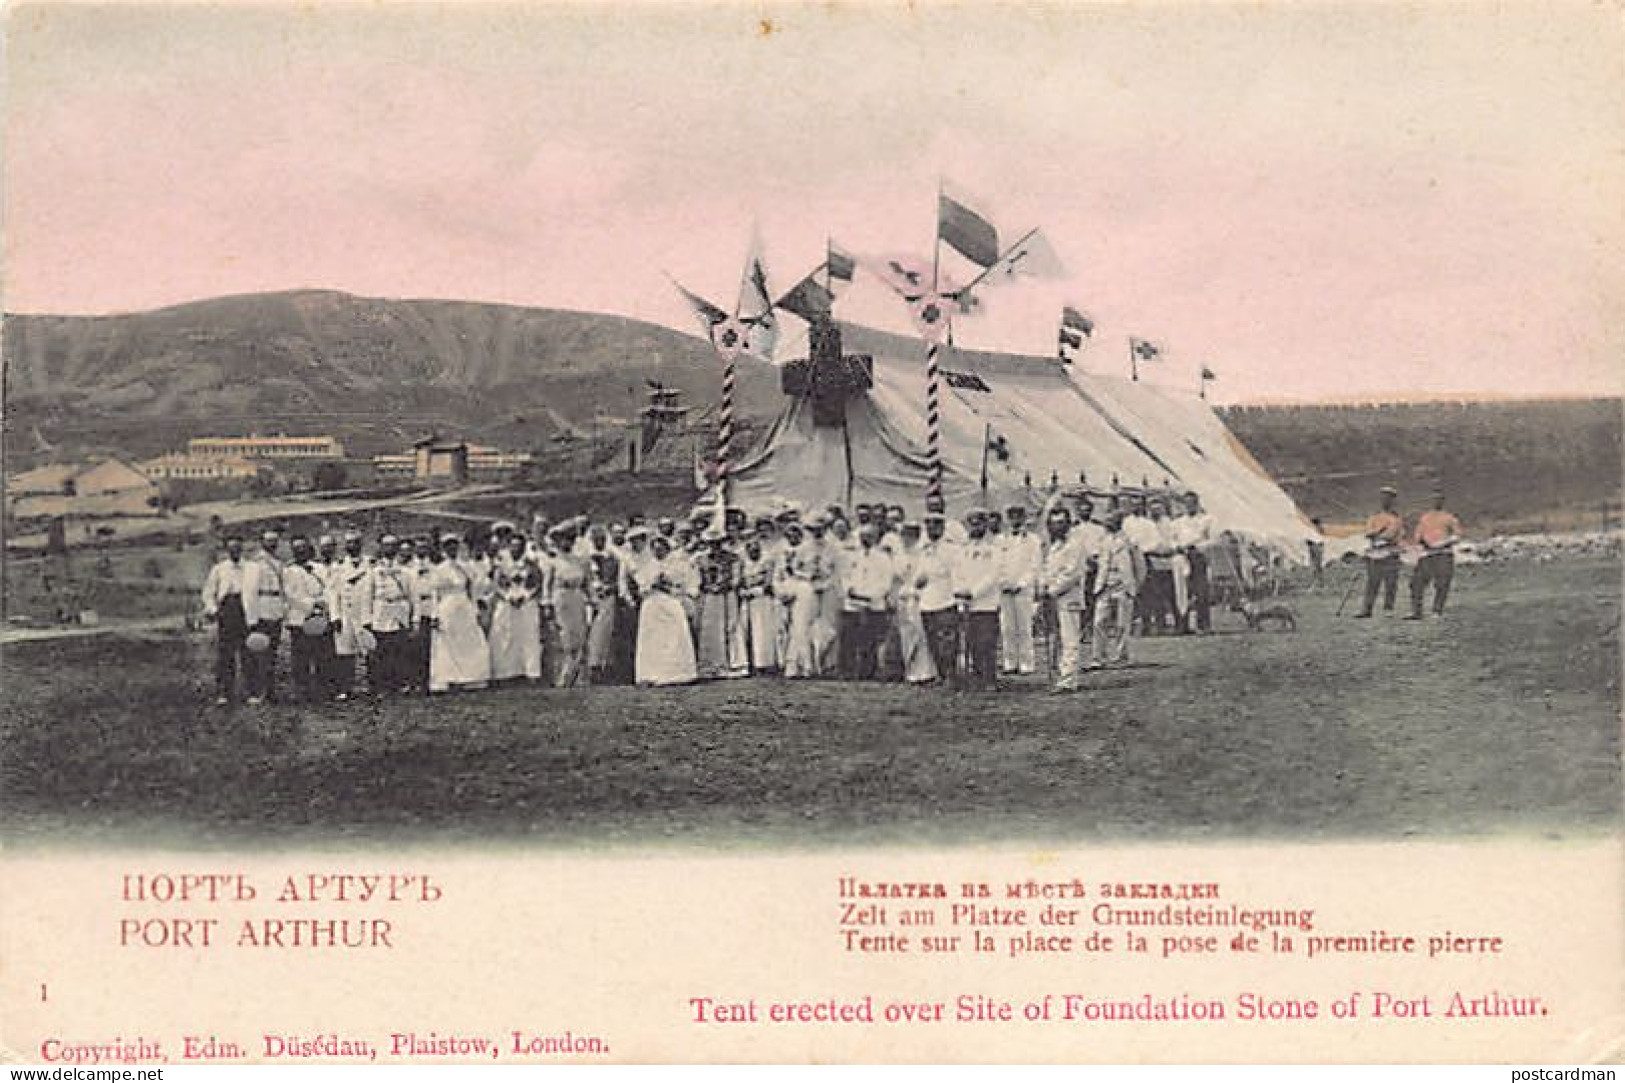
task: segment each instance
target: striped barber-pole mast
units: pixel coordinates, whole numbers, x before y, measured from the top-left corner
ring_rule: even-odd
[[[718,422],[717,467],[716,472],[717,486],[722,499],[726,501],[731,465],[731,456],[734,428],[734,407],[736,364],[736,353],[728,352],[724,358],[725,363]]]
[[[927,386],[926,393],[927,449],[928,470],[927,487],[927,499],[942,497],[942,469],[940,449],[940,372],[939,365],[940,343],[932,340],[928,345],[926,361]]]

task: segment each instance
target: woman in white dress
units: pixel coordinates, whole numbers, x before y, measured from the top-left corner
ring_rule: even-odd
[[[552,538],[556,552],[552,564],[550,593],[553,609],[553,624],[557,650],[554,683],[556,687],[572,687],[581,682],[586,670],[586,651],[589,616],[588,609],[589,562],[574,552],[576,538],[574,528],[567,522],[554,528]]]
[[[506,549],[498,553],[494,564],[490,648],[492,680],[503,680],[522,677],[531,680],[538,680],[542,674],[539,595],[541,586],[541,573],[526,556],[527,542],[523,535],[513,534]]]
[[[635,567],[637,586],[642,600],[639,610],[635,668],[636,682],[640,685],[670,685],[693,683],[697,678],[697,665],[687,617],[679,596],[685,586],[683,578],[670,563],[671,542],[663,536],[656,536],[652,543],[654,559]]]
[[[787,634],[781,663],[783,675],[792,679],[817,675],[817,654],[814,638],[814,627],[818,613],[818,597],[814,585],[819,566],[817,555],[808,550],[800,524],[791,523],[784,530],[785,545],[775,570],[774,593],[786,611]]]
[[[740,596],[749,638],[751,670],[756,673],[772,673],[779,669],[779,634],[781,625],[780,606],[773,593],[774,561],[764,552],[760,536],[747,540],[741,578]]]
[[[443,557],[430,573],[429,590],[432,596],[433,609],[430,666],[430,692],[442,692],[454,687],[484,687],[490,678],[490,657],[485,635],[481,630],[472,591],[474,578],[469,567],[458,558],[459,538],[449,533],[442,540]]]

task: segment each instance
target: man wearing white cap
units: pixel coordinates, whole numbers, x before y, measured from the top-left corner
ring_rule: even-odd
[[[1053,499],[1045,510],[1046,538],[1041,558],[1040,591],[1048,614],[1053,617],[1057,642],[1054,691],[1075,691],[1084,663],[1085,622],[1089,607],[1089,562],[1095,554],[1091,532],[1074,525],[1068,507]]]
[[[955,597],[963,614],[964,655],[967,685],[972,688],[991,690],[997,688],[997,659],[1002,578],[999,557],[987,535],[987,515],[982,509],[974,509],[966,514],[967,543],[959,547],[952,568]]]
[[[334,655],[331,682],[332,698],[342,702],[350,697],[355,682],[357,658],[366,654],[372,643],[372,635],[364,628],[371,616],[372,594],[371,568],[363,553],[361,535],[349,530],[344,536],[345,555],[330,568],[328,582],[328,606],[332,621]]]
[[[871,520],[858,530],[858,546],[845,558],[841,584],[844,593],[842,615],[841,646],[844,678],[871,681],[877,674],[878,650],[885,637],[888,624],[887,616],[893,590],[895,575],[892,558],[879,548],[880,526]]]
[[[959,672],[959,615],[956,603],[953,572],[959,547],[946,540],[946,520],[942,512],[927,512],[924,521],[926,538],[914,563],[915,584],[921,616],[934,668],[939,679],[950,682],[957,680]]]
[[[1396,511],[1397,489],[1385,485],[1380,491],[1382,507],[1368,519],[1365,531],[1368,546],[1364,555],[1367,577],[1362,607],[1355,617],[1371,618],[1379,592],[1383,597],[1385,611],[1392,612],[1395,606],[1400,570],[1400,550],[1404,532],[1403,521]]]
[[[1041,556],[1042,543],[1039,537],[1027,528],[1027,508],[1021,505],[1012,505],[1005,510],[1009,528],[998,543],[1002,588],[1000,612],[1001,662],[1004,673],[1032,674],[1036,668],[1036,655],[1033,634],[1035,591]]]
[[[394,535],[385,535],[380,541],[379,554],[371,575],[370,614],[365,626],[375,638],[376,646],[373,655],[372,688],[375,693],[404,691],[412,685],[410,635],[414,620],[413,599],[413,578],[408,555],[402,551],[399,541]]]
[[[217,649],[215,665],[216,704],[222,706],[230,703],[234,695],[238,672],[247,668],[244,645],[248,633],[242,589],[246,569],[241,538],[234,535],[225,539],[226,556],[213,565],[202,588],[202,600],[204,617],[217,623]]]
[[[291,542],[292,561],[283,572],[287,601],[285,621],[290,646],[291,680],[302,702],[315,702],[326,698],[328,655],[331,650],[331,634],[327,619],[326,585],[317,573],[314,563],[314,549],[304,537],[295,537]]]
[[[245,680],[248,694],[247,703],[253,706],[273,696],[276,658],[286,611],[282,564],[276,552],[280,544],[280,532],[270,528],[262,533],[260,549],[247,564],[243,574],[242,591],[244,614],[250,640],[245,641],[250,648],[245,664]],[[262,650],[254,650],[255,642],[263,642]],[[255,632],[264,637],[263,641],[254,640]]]
[[[1123,530],[1123,512],[1115,510],[1107,515],[1104,536],[1100,543],[1096,559],[1097,570],[1092,588],[1094,609],[1092,634],[1095,665],[1099,667],[1125,665],[1128,661],[1128,640],[1134,617],[1134,607],[1146,575],[1145,558]]]

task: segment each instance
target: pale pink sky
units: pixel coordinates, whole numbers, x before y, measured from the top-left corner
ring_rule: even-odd
[[[719,300],[730,300],[754,222],[780,288],[820,259],[826,233],[856,251],[928,253],[939,176],[980,197],[1008,238],[1040,225],[1068,264],[1067,281],[1024,284],[988,297],[989,316],[959,325],[964,344],[1049,352],[1059,305],[1074,302],[1099,320],[1091,365],[1121,371],[1129,333],[1166,342],[1169,360],[1152,378],[1192,388],[1200,363],[1218,370],[1217,399],[1442,393],[1620,393],[1625,367],[1625,36],[1609,4],[1041,7],[915,5],[551,6],[350,4],[155,6],[11,5],[5,59],[5,309],[82,314],[135,310],[218,294],[317,286],[379,296],[437,296],[617,312],[692,330],[662,271]],[[904,330],[905,312],[879,286],[858,284],[841,314]]]

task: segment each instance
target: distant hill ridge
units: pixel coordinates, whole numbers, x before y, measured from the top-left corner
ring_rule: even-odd
[[[433,425],[521,443],[546,439],[559,429],[560,418],[585,428],[597,412],[624,417],[641,405],[645,379],[681,388],[686,401],[700,405],[714,397],[719,376],[713,353],[701,339],[621,316],[477,302],[367,298],[323,289],[212,298],[142,313],[100,316],[12,315],[4,320],[8,415],[29,426],[7,424],[7,454],[28,457],[38,452],[29,429],[36,424],[48,443],[110,444],[132,454],[156,453],[187,437],[258,421],[258,428],[345,429],[348,421],[405,419],[400,432],[361,425],[359,451]],[[777,403],[777,378],[769,365],[746,361],[739,385],[743,410],[769,413]]]
[[[537,448],[562,435],[608,434],[613,419],[634,417],[650,379],[678,388],[696,413],[711,407],[721,378],[714,355],[703,339],[622,316],[471,301],[369,298],[325,289],[215,297],[140,313],[95,316],[9,315],[0,336],[6,367],[5,448],[8,473],[44,461],[104,452],[136,459],[176,448],[192,435],[275,431],[332,433],[357,456],[397,450],[418,436],[436,430],[511,448]],[[1619,399],[1243,405],[1219,410],[1232,429],[1310,514],[1342,522],[1368,509],[1374,488],[1386,479],[1399,482],[1410,500],[1437,482],[1452,490],[1464,512],[1505,519],[1548,507],[1618,508],[1621,481],[1621,404]],[[741,367],[738,396],[741,418],[765,422],[781,405],[776,370],[749,359]]]

